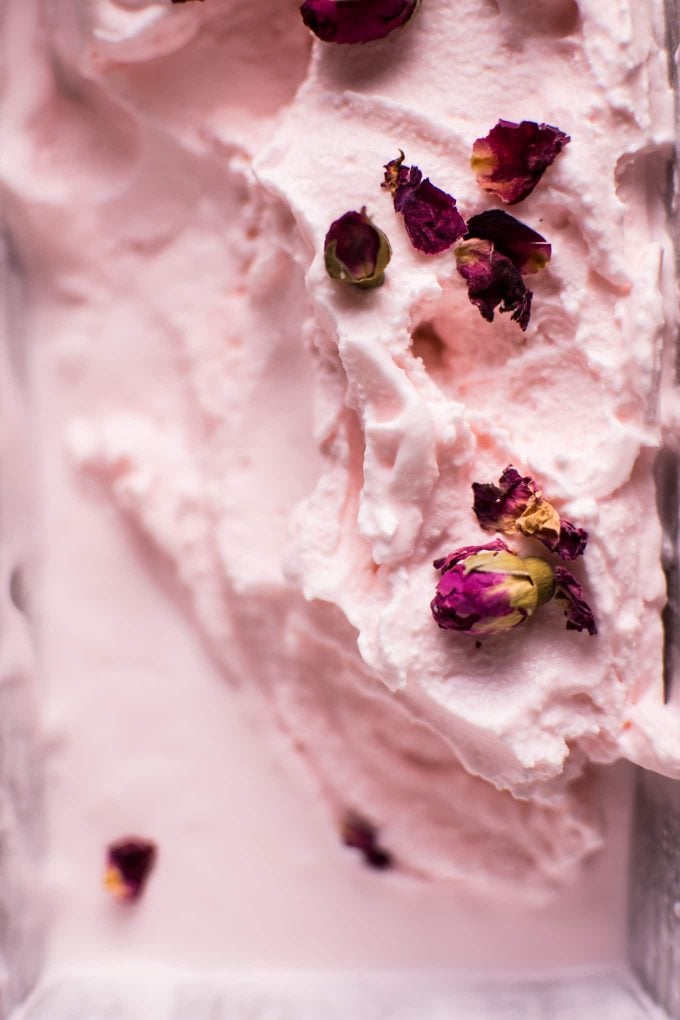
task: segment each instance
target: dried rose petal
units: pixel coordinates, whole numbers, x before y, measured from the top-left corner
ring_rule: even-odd
[[[553,596],[554,589],[552,568],[547,562],[537,557],[521,558],[512,553],[500,539],[485,546],[463,548],[436,562],[434,566],[443,571],[430,607],[438,627],[460,631],[476,636],[498,634],[520,625],[533,615],[537,608]]]
[[[509,258],[522,275],[529,275],[538,272],[546,266],[551,257],[551,245],[537,232],[503,210],[493,209],[471,217],[467,225],[467,238],[478,238],[493,242],[495,250]]]
[[[520,273],[509,258],[495,250],[491,241],[477,239],[471,239],[460,244],[455,251],[457,270],[467,283],[469,300],[478,307],[483,318],[490,322],[494,320],[494,310],[499,304],[501,313],[511,312],[511,318],[525,331],[530,320],[532,292],[527,289]]]
[[[566,628],[569,630],[586,631],[592,636],[596,635],[598,631],[592,611],[583,597],[583,589],[571,572],[566,567],[558,566],[554,569],[555,585],[555,598],[560,602],[567,620]]]
[[[174,4],[179,3],[183,3],[190,2],[190,0],[172,0],[170,1]],[[203,2],[203,0],[199,0],[199,2]]]
[[[321,41],[339,43],[363,43],[382,38],[411,19],[419,6],[420,0],[305,0],[300,9],[304,23]]]
[[[403,166],[404,156],[403,151],[399,157],[385,165],[383,187],[391,191],[395,210],[403,215],[406,230],[413,246],[424,254],[438,254],[449,248],[466,233],[466,222],[457,210],[455,198],[433,185],[428,179],[423,179],[420,168]]]
[[[374,826],[365,819],[354,813],[349,813],[343,820],[341,832],[343,843],[347,846],[360,850],[367,864],[378,870],[385,870],[393,865],[393,859],[391,854],[379,845],[377,832]]]
[[[449,554],[434,561],[432,565],[443,573],[451,569],[463,560],[469,557],[485,551],[509,551],[507,544],[501,539],[496,539],[491,542],[485,544],[462,547]]]
[[[117,898],[124,901],[133,901],[140,897],[156,859],[157,851],[155,844],[145,839],[134,837],[127,837],[109,845],[107,853],[107,865],[104,883],[107,889]]]
[[[518,124],[501,119],[486,137],[477,139],[473,146],[471,165],[479,184],[488,192],[496,195],[507,204],[514,204],[525,198],[531,193],[545,171],[552,163],[565,145],[570,141],[570,137],[559,129],[550,125],[524,121]]]
[[[391,258],[391,250],[387,236],[368,218],[365,207],[360,212],[349,211],[332,223],[326,235],[324,245],[324,255],[327,272],[334,279],[364,288],[371,288],[381,285],[384,281],[384,271]]]
[[[571,561],[582,555],[585,551],[588,539],[588,533],[585,529],[575,526],[565,519],[561,519],[559,539],[553,550],[561,559]]]
[[[482,528],[487,531],[508,534],[520,533],[527,537],[538,539],[549,549],[563,559],[572,560],[583,554],[586,547],[588,536],[586,531],[561,518],[552,505],[546,500],[532,476],[521,476],[513,466],[509,465],[499,478],[498,485],[473,482],[473,510]]]

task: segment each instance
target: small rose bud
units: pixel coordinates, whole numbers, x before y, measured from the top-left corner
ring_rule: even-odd
[[[508,465],[498,480],[498,485],[473,482],[473,510],[481,527],[486,531],[508,534],[520,533],[526,537],[537,539],[562,559],[573,560],[584,553],[588,537],[586,531],[561,518],[555,508],[546,500],[532,476],[522,476],[512,465]]]
[[[465,632],[477,636],[498,634],[520,625],[532,615],[538,607],[552,598],[554,591],[553,570],[547,562],[537,557],[521,558],[510,551],[502,540],[498,539],[484,546],[465,547],[434,563],[442,572],[431,607],[432,614],[439,627]]]
[[[155,863],[157,852],[156,846],[148,840],[136,837],[128,837],[117,841],[108,847],[104,885],[113,896],[122,901],[130,902],[140,898],[150,873]]]
[[[408,22],[414,15],[421,0],[304,0],[300,8],[303,21],[322,41],[343,44],[363,43],[382,38]]]
[[[324,245],[324,254],[326,269],[331,278],[366,289],[380,286],[384,281],[384,271],[391,258],[391,249],[387,236],[370,220],[364,206],[360,212],[349,211],[332,223],[326,235]]]
[[[423,179],[422,171],[416,166],[404,166],[404,153],[400,151],[400,156],[386,164],[382,187],[391,192],[395,211],[402,214],[406,230],[413,247],[425,254],[438,254],[450,248],[466,231],[466,223],[457,208],[456,199],[431,183],[428,178]]]
[[[476,140],[473,146],[471,165],[482,188],[498,197],[507,204],[515,204],[528,196],[533,190],[545,171],[570,140],[569,136],[556,127],[524,120],[518,124],[500,119],[487,136]]]

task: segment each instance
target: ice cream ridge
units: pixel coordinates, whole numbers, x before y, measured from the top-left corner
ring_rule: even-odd
[[[600,0],[312,0],[275,4],[229,0],[59,0],[31,36],[28,16],[13,15],[40,85],[35,96],[9,90],[4,117],[14,136],[2,174],[14,244],[29,277],[33,324],[58,395],[45,432],[56,445],[64,503],[117,521],[154,584],[169,590],[234,696],[265,707],[261,744],[284,738],[333,839],[372,879],[446,882],[525,900],[555,894],[602,848],[605,789],[596,769],[622,758],[680,778],[680,714],[663,696],[663,613],[666,591],[653,471],[656,452],[678,429],[667,373],[676,318],[673,259],[659,179],[672,151],[673,115],[664,57],[662,14],[654,5],[618,4],[616,19]],[[80,748],[70,767],[89,811],[74,821],[68,783],[57,784],[52,811],[84,833],[95,818],[103,883],[126,916],[145,907],[177,848],[163,837],[163,757],[139,723],[152,696],[111,681],[121,718],[120,745]],[[137,739],[158,809],[135,811],[145,780],[114,782],[110,759]],[[96,682],[85,665],[71,669],[53,717],[83,721],[97,715],[72,695]],[[125,643],[97,624],[86,630],[92,658],[114,673]],[[112,560],[105,579],[133,628],[134,585]],[[187,703],[209,697],[194,677]],[[161,714],[174,694],[154,686]]]

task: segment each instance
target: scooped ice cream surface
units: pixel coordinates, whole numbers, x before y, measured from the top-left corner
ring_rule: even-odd
[[[339,831],[349,812],[371,821],[402,871],[530,896],[559,886],[601,842],[597,789],[588,766],[622,757],[680,775],[678,713],[662,706],[662,608],[666,596],[651,466],[672,412],[660,380],[673,317],[673,263],[660,188],[673,141],[660,5],[545,0],[540,6],[512,0],[425,0],[409,23],[371,44],[337,45],[314,41],[293,3],[185,3],[61,0],[7,15],[18,61],[31,68],[31,89],[19,73],[6,88],[3,180],[9,225],[30,281],[33,331],[70,409],[59,443],[94,501],[111,498],[160,576],[171,583],[230,683],[259,693],[307,766]],[[415,250],[388,192],[380,188],[384,165],[401,151],[469,217],[499,204],[478,185],[470,165],[471,146],[501,119],[555,124],[572,139],[529,196],[512,211],[552,244],[552,261],[531,282],[534,305],[526,334],[505,315],[486,322],[469,300],[452,251],[427,256]],[[569,632],[555,602],[514,630],[482,641],[435,627],[429,608],[438,576],[431,562],[456,548],[487,541],[472,512],[472,482],[491,481],[511,462],[534,475],[558,512],[589,531],[588,549],[575,568],[597,619],[598,635]],[[384,285],[364,291],[328,277],[323,241],[332,221],[363,206],[393,248]],[[513,547],[526,556],[542,550],[524,538]],[[101,627],[99,645],[125,640]]]

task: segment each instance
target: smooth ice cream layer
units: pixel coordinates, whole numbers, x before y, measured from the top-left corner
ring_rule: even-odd
[[[49,778],[56,958],[153,949],[164,956],[316,963],[519,964],[531,940],[531,960],[552,965],[616,953],[608,922],[621,919],[623,847],[600,851],[607,826],[622,839],[627,771],[598,768],[622,756],[676,776],[680,728],[677,710],[662,705],[660,611],[666,598],[651,468],[669,416],[661,380],[676,292],[660,187],[673,142],[659,5],[545,0],[538,13],[522,1],[426,0],[408,27],[364,48],[313,44],[293,3],[210,1],[200,4],[56,0],[6,7],[2,177],[9,230],[27,278],[31,362],[42,448],[44,569],[40,609],[52,754]],[[383,164],[401,149],[470,216],[489,205],[469,169],[470,146],[501,117],[558,124],[573,140],[517,214],[551,240],[554,260],[534,282],[534,314],[526,336],[505,318],[488,325],[469,302],[451,255],[427,257],[414,252],[381,184]],[[586,557],[576,568],[598,619],[599,636],[569,633],[552,603],[525,627],[482,644],[436,629],[428,608],[436,580],[431,560],[459,546],[486,541],[471,512],[471,482],[492,480],[510,462],[533,473],[559,511],[591,534]],[[331,220],[365,204],[394,247],[385,286],[357,293],[326,277],[321,246]],[[142,827],[160,843],[159,867],[135,929],[108,913],[95,883],[105,840]],[[389,877],[361,872],[359,897],[345,901],[359,863],[337,844],[348,810],[371,821],[398,866]],[[537,913],[532,936],[517,937],[513,915],[498,915],[500,897],[539,900],[555,893],[573,934],[546,944],[554,915]],[[471,887],[491,895],[455,906],[438,891]],[[224,682],[219,684],[181,616],[190,616]],[[603,907],[587,936],[574,930],[586,903]],[[312,907],[320,901],[339,919],[334,930]],[[583,867],[577,892],[556,892]],[[226,844],[231,871],[218,870]]]

